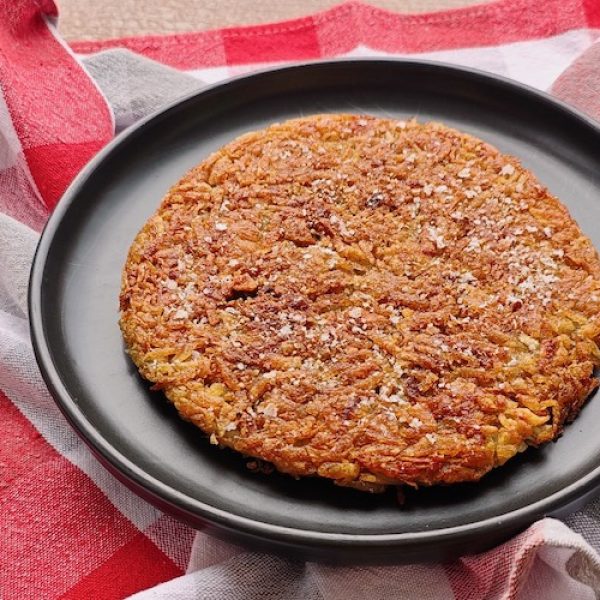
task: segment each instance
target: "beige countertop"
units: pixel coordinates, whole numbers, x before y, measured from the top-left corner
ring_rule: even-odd
[[[62,34],[67,40],[87,40],[136,35],[172,33],[262,23],[296,18],[323,10],[340,3],[340,0],[103,0],[57,0],[60,14],[59,27]],[[482,3],[482,0],[369,0],[370,4],[389,10],[407,13],[427,12]]]

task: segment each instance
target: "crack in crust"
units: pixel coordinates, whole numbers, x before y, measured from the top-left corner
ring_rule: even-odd
[[[162,390],[184,418],[199,426],[217,443],[274,464],[278,470],[297,476],[316,475],[374,492],[389,484],[424,485],[474,480],[526,448],[555,439],[597,384],[592,371],[600,361],[600,261],[593,247],[564,208],[519,162],[477,139],[435,123],[403,122],[356,115],[320,115],[286,122],[238,138],[209,157],[172,188],[132,244],[122,278],[120,323],[129,353],[143,376]]]

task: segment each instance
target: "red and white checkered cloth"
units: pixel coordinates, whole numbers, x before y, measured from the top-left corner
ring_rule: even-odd
[[[52,0],[0,0],[0,597],[8,600],[26,598],[114,599],[140,592],[137,598],[270,599],[491,599],[593,599],[600,588],[600,500],[562,522],[547,518],[504,545],[486,553],[443,564],[371,568],[334,568],[248,552],[198,533],[164,515],[130,493],[97,463],[67,424],[48,395],[34,361],[27,327],[26,290],[29,266],[40,228],[76,172],[122,128],[175,94],[266,65],[344,55],[417,56],[471,66],[505,75],[556,94],[600,119],[600,44],[592,45],[600,36],[600,0],[502,0],[481,6],[417,16],[398,15],[353,1],[313,16],[283,23],[187,34],[65,44],[56,33],[57,8]],[[169,81],[168,89],[151,88],[155,81]],[[160,79],[151,75],[154,68],[163,69]],[[130,52],[98,52],[119,47]]]

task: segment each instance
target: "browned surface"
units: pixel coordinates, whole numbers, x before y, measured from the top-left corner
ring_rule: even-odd
[[[136,35],[181,32],[277,21],[300,17],[326,9],[340,3],[336,0],[215,0],[209,1],[187,0],[106,0],[102,2],[95,0],[58,0],[60,12],[59,30],[67,40],[87,40]],[[482,0],[371,0],[372,5],[398,12],[426,12],[482,3]]]
[[[365,117],[327,115],[288,122],[238,139],[210,157],[174,187],[132,245],[123,281],[121,324],[131,355],[145,377],[159,386],[183,415],[211,435],[211,440],[274,463],[280,470],[297,475],[322,475],[345,485],[371,488],[384,483],[429,484],[474,480],[520,451],[555,438],[596,384],[591,373],[600,356],[596,343],[600,334],[600,264],[597,254],[564,209],[514,158],[504,156],[483,142],[440,125],[408,123]]]

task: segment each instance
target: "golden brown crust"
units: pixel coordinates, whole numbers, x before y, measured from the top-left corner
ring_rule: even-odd
[[[600,260],[565,208],[516,161],[477,139],[435,123],[422,124],[350,115],[322,115],[290,121],[237,139],[209,157],[174,186],[132,244],[123,276],[120,323],[130,354],[143,376],[162,388],[183,417],[201,427],[215,442],[273,463],[279,470],[295,475],[321,475],[365,490],[391,483],[419,485],[475,480],[526,447],[555,439],[596,385],[592,368],[599,363],[600,311]]]

